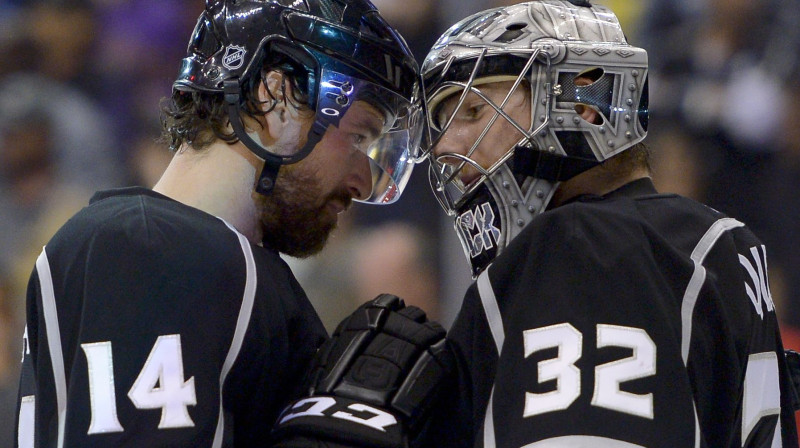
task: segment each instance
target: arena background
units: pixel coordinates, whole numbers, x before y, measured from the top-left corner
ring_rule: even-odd
[[[11,446],[24,313],[24,292],[35,257],[51,234],[98,189],[130,185],[152,186],[170,159],[169,151],[159,142],[158,100],[169,93],[192,28],[204,2],[199,0],[0,0],[0,171],[0,446]],[[769,256],[770,287],[783,327],[785,346],[800,350],[800,200],[795,190],[800,183],[800,92],[798,61],[800,50],[800,10],[793,0],[599,0],[618,14],[630,42],[647,49],[650,56],[651,120],[649,142],[654,151],[655,180],[660,190],[690,196],[747,223],[766,243]],[[430,194],[424,165],[415,171],[408,191],[395,206],[385,207],[356,206],[342,221],[328,248],[319,257],[289,261],[329,329],[357,305],[381,292],[392,292],[423,308],[447,326],[452,321],[470,279],[467,264],[448,219]],[[500,0],[374,0],[385,16],[406,38],[420,62],[433,42],[450,24],[467,15],[489,7],[514,3]]]

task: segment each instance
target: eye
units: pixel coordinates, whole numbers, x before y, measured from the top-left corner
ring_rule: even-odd
[[[366,136],[359,134],[351,134],[351,138],[354,144],[354,145],[358,146],[362,144],[367,138]]]
[[[448,117],[448,115],[443,111],[439,111],[434,117],[433,124],[436,130],[441,131],[447,123]]]
[[[480,113],[484,108],[486,104],[477,104],[465,108],[463,112],[463,117],[469,119],[474,119],[478,117]]]
[[[367,152],[369,147],[377,140],[376,136],[369,135],[368,133],[351,133],[349,139],[350,137],[350,143],[352,148],[359,150],[363,152]]]

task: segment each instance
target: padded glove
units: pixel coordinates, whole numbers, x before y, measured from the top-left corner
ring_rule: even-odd
[[[449,374],[453,361],[446,344],[444,327],[427,319],[425,313],[417,307],[405,305],[396,295],[383,294],[361,306],[338,326],[331,339],[320,348],[312,365],[307,396],[289,405],[278,420],[274,432],[279,447],[354,447],[405,448],[418,429],[434,397],[438,386]]]

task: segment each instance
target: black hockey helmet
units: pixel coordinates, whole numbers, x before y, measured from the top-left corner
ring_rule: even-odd
[[[187,53],[173,89],[178,91],[224,93],[231,124],[239,140],[266,162],[257,189],[261,194],[270,191],[280,165],[298,162],[309,154],[330,125],[336,126],[353,102],[365,100],[386,114],[386,122],[380,136],[364,151],[370,157],[373,175],[372,195],[362,202],[389,203],[398,198],[410,175],[414,160],[410,153],[417,148],[422,129],[419,97],[418,66],[403,38],[387,24],[369,0],[206,0],[205,10],[200,16],[189,43]],[[308,78],[309,106],[317,113],[307,144],[292,154],[276,153],[263,146],[244,129],[239,113],[242,103],[242,92],[259,73],[265,57],[277,54],[304,69]]]

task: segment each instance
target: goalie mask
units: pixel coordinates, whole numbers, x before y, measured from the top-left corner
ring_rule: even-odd
[[[369,0],[206,0],[206,8],[199,18],[188,47],[188,53],[173,87],[174,91],[219,93],[224,97],[231,125],[238,139],[266,163],[255,190],[262,194],[271,192],[280,165],[298,162],[307,156],[321,139],[329,126],[337,126],[353,104],[363,102],[383,115],[383,127],[375,131],[361,149],[370,159],[373,185],[371,195],[359,201],[371,203],[391,203],[398,199],[410,177],[414,162],[411,151],[417,149],[422,133],[421,105],[419,99],[418,66],[402,37],[383,20]],[[292,153],[280,153],[262,145],[257,134],[246,130],[240,115],[244,102],[242,93],[260,81],[262,62],[277,57],[289,63],[290,74],[308,79],[307,90],[311,109],[315,111],[315,120],[309,132],[307,143]],[[293,69],[304,73],[291,73]]]
[[[435,196],[448,214],[455,217],[455,227],[472,267],[473,276],[477,276],[537,214],[545,210],[558,184],[628,149],[645,138],[648,122],[647,53],[642,49],[628,45],[616,16],[606,7],[590,5],[586,0],[540,0],[492,9],[470,16],[455,25],[439,38],[423,63],[422,74],[428,125],[423,154],[430,162],[429,176]],[[472,111],[476,102],[481,103],[485,127],[457,151],[447,142],[452,136],[467,135],[463,124],[478,121]],[[513,99],[521,95],[525,98],[525,120],[520,120],[512,111],[519,104]],[[496,142],[510,134],[520,136],[498,148]],[[489,89],[504,88],[503,95],[489,95]],[[592,122],[586,121],[586,108],[591,108]],[[493,126],[505,127],[504,137]]]

